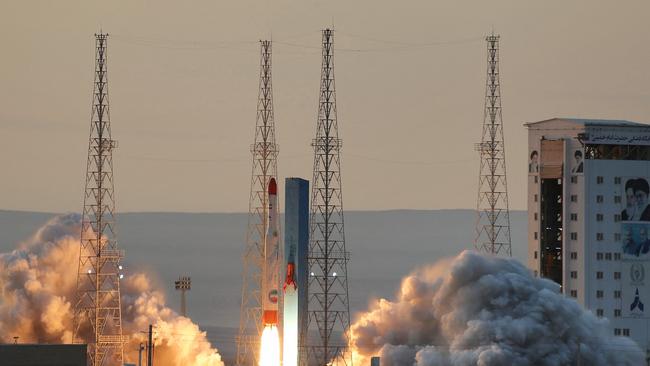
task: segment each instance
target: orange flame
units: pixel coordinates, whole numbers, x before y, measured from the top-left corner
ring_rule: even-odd
[[[280,342],[278,328],[274,325],[266,325],[262,333],[260,351],[259,366],[280,366]]]

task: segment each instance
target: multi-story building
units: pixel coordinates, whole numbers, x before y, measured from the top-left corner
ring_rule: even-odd
[[[650,348],[650,125],[626,121],[556,118],[539,122],[527,123],[529,143],[528,186],[528,265],[536,276],[548,278],[560,284],[564,295],[571,297],[598,316],[608,318],[614,335],[628,336],[635,340],[643,350]]]

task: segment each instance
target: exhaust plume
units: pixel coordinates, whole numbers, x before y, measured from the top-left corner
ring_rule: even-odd
[[[529,270],[515,260],[484,256],[475,252],[465,251],[456,257],[416,271],[404,278],[394,301],[382,299],[373,302],[367,312],[360,314],[350,330],[351,345],[355,356],[355,364],[369,364],[370,356],[380,356],[384,366],[535,365],[575,365],[580,355],[583,365],[639,365],[644,363],[644,354],[634,341],[625,337],[615,337],[606,319],[597,317],[560,293],[560,287],[552,281],[533,277]]]
[[[20,343],[70,343],[72,339],[72,326],[80,245],[79,237],[81,228],[79,214],[69,214],[55,217],[38,230],[31,238],[19,245],[17,249],[9,253],[0,253],[0,342],[9,343],[14,336],[20,336]],[[199,366],[223,366],[219,352],[211,346],[203,331],[188,318],[179,315],[165,305],[165,298],[162,291],[153,287],[152,282],[145,273],[135,273],[124,277],[120,284],[122,307],[123,334],[130,337],[124,348],[126,362],[137,362],[139,344],[147,341],[145,331],[150,323],[155,325],[155,361],[157,365],[168,366],[194,365]]]

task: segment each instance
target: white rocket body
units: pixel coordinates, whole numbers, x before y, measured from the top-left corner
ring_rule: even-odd
[[[271,178],[269,182],[268,191],[268,210],[267,229],[264,246],[264,257],[262,298],[263,320],[263,325],[278,325],[279,272],[279,265],[280,261],[279,254],[279,229],[278,216],[277,193],[277,184],[275,178]]]

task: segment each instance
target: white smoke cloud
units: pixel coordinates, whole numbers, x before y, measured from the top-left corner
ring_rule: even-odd
[[[9,253],[0,253],[0,342],[12,342],[14,336],[20,336],[20,343],[70,343],[72,336],[72,321],[79,253],[80,215],[71,214],[54,217],[15,250]],[[147,329],[149,324],[155,324],[155,360],[157,365],[164,366],[194,365],[199,366],[223,366],[220,355],[209,343],[204,332],[188,318],[179,315],[166,306],[163,292],[153,287],[152,282],[145,273],[136,273],[126,277],[121,281],[123,333],[132,337],[125,346],[125,362],[136,362],[138,357],[138,344],[146,342],[146,335],[141,332]]]
[[[644,354],[630,338],[613,336],[607,320],[598,318],[575,302],[559,293],[559,286],[550,281],[533,277],[528,269],[515,260],[483,256],[475,252],[465,251],[455,258],[414,272],[403,280],[396,299],[392,301],[381,299],[372,303],[369,310],[361,315],[351,327],[350,334],[356,364],[369,364],[370,356],[381,356],[383,366],[536,365],[574,365],[580,350],[582,364],[598,366],[617,365],[640,365],[644,363]]]

